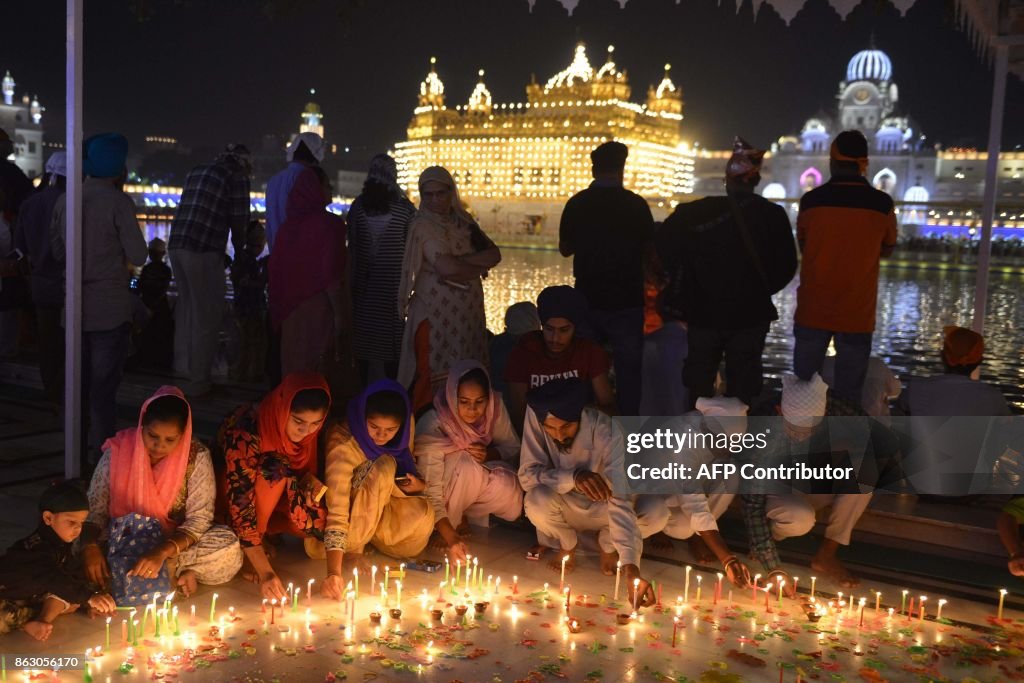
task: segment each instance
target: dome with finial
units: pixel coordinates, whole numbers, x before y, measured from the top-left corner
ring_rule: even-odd
[[[492,97],[483,80],[484,70],[480,69],[478,73],[479,80],[470,96],[467,109],[471,112],[486,113],[490,113],[492,106]]]
[[[436,57],[431,57],[430,62],[431,68],[425,79],[420,86],[420,95],[419,100],[421,106],[430,106],[443,107],[444,103],[444,86],[436,71]]]
[[[600,80],[606,78],[612,78],[616,80],[620,80],[624,77],[618,70],[616,65],[613,59],[614,45],[609,45],[607,49],[607,58],[605,64],[595,73],[595,79]]]
[[[575,82],[584,83],[591,81],[594,77],[594,71],[590,64],[586,54],[585,43],[579,42],[575,49],[573,60],[568,67],[552,76],[545,85],[545,91],[563,87],[571,87]]]
[[[868,80],[873,81],[889,81],[892,76],[892,63],[889,57],[880,50],[872,48],[858,52],[851,59],[848,64],[846,74],[846,81]]]
[[[677,92],[677,88],[670,78],[669,74],[672,64],[666,63],[664,67],[664,75],[662,80],[656,90],[656,98],[661,99],[669,94],[673,94]]]

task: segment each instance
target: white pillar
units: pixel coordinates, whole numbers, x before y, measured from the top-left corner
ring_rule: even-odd
[[[81,388],[82,377],[81,364],[82,218],[81,214],[82,158],[82,79],[83,0],[67,0],[66,44],[66,141],[67,163],[66,210],[67,225],[66,238],[66,275],[65,326],[66,355],[65,360],[64,432],[65,442],[65,478],[79,477],[81,470],[81,443],[82,421]]]
[[[978,252],[974,314],[972,328],[982,334],[986,310],[992,233],[998,186],[999,156],[1000,151],[1008,65],[1008,45],[996,43],[994,47],[995,53],[995,68],[991,108],[985,183],[982,214],[982,231],[979,243]]]

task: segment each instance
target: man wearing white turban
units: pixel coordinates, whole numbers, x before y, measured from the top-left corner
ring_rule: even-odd
[[[849,545],[853,529],[871,501],[871,494],[847,492],[859,490],[856,481],[847,481],[845,485],[828,482],[830,488],[840,488],[845,492],[817,493],[793,492],[743,495],[744,515],[750,541],[751,555],[761,562],[770,579],[776,576],[786,578],[787,585],[793,585],[782,569],[775,541],[808,534],[815,526],[817,509],[829,508],[824,538],[811,562],[812,569],[831,578],[842,588],[855,587],[860,581],[846,569],[838,559],[838,547]],[[782,379],[783,387],[780,412],[784,420],[784,433],[765,460],[787,463],[827,451],[839,451],[829,446],[827,425],[823,424],[825,416],[838,416],[841,412],[838,407],[847,405],[828,396],[828,387],[816,372],[809,380],[802,380],[794,375],[785,375]],[[857,414],[856,409],[841,411],[845,415]],[[822,482],[814,482],[819,489]]]

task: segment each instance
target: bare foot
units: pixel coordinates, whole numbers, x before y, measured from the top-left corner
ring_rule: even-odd
[[[860,581],[857,577],[850,573],[834,555],[828,556],[823,556],[819,553],[812,560],[810,565],[812,569],[833,579],[841,588],[852,588],[859,585]]]
[[[560,551],[558,555],[550,560],[548,564],[549,569],[561,573],[563,565],[563,558],[568,557],[568,559],[565,563],[564,568],[567,575],[572,573],[575,568],[575,549]]]
[[[435,531],[432,534],[428,542],[428,547],[432,549],[444,552],[449,547],[443,536],[439,532]]]
[[[660,552],[670,552],[674,549],[672,538],[663,532],[659,532],[644,540],[644,543],[654,550]]]
[[[177,582],[178,590],[182,595],[184,597],[190,597],[196,592],[198,585],[197,576],[195,572],[191,570],[187,570],[178,575]]]
[[[617,552],[607,553],[600,551],[600,569],[602,573],[607,576],[612,576],[616,573],[618,558]]]
[[[715,562],[717,558],[699,535],[695,534],[688,539],[688,544],[690,552],[694,557],[697,562],[704,564]]]
[[[22,627],[24,631],[37,640],[42,641],[48,640],[53,630],[53,625],[49,623],[37,621],[29,621]]]
[[[350,573],[350,569],[358,568],[360,575],[367,576],[371,574],[371,567],[366,557],[363,553],[346,552],[343,559],[344,570]]]

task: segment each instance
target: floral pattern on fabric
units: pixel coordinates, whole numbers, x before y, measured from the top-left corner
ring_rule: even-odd
[[[239,409],[226,420],[219,430],[217,438],[218,450],[225,458],[228,510],[230,523],[243,548],[261,544],[263,533],[258,530],[255,491],[257,477],[271,484],[289,480],[283,494],[287,499],[288,514],[295,527],[303,530],[305,534],[322,540],[327,513],[325,505],[309,506],[298,488],[300,478],[291,467],[288,456],[277,453],[261,451],[257,416],[254,406],[246,406]]]

